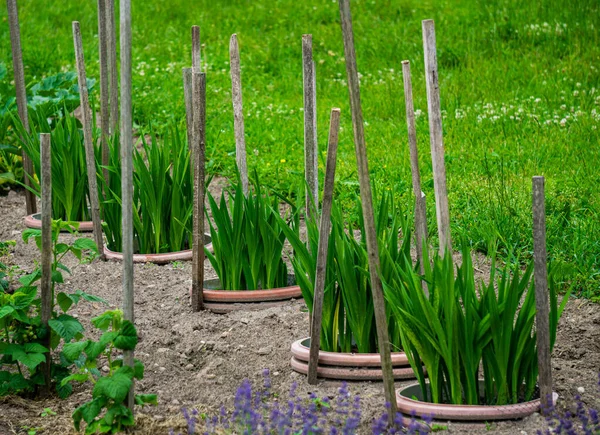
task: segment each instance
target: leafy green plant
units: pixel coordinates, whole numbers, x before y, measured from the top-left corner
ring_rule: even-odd
[[[325,351],[370,353],[377,352],[375,321],[363,221],[360,217],[355,223],[361,235],[355,237],[352,222],[346,227],[340,205],[335,203],[332,210],[324,296],[321,336],[321,348]],[[376,210],[376,226],[380,252],[381,276],[388,276],[399,259],[406,257],[410,258],[410,231],[405,217],[393,201],[391,194],[383,194]],[[307,219],[308,244],[304,243],[296,232],[288,228],[284,221],[280,220],[281,227],[294,250],[292,261],[298,284],[309,309],[312,313],[319,230],[316,219]],[[401,339],[396,322],[391,320],[394,311],[386,307],[390,340],[395,350],[402,350]],[[356,197],[357,215],[362,217],[360,201]],[[405,267],[413,267],[408,262]],[[297,218],[294,225],[299,225]]]
[[[164,136],[160,145],[153,135],[150,145],[142,136],[143,151],[134,150],[133,169],[134,176],[133,197],[134,206],[133,215],[135,252],[140,253],[158,253],[184,250],[191,247],[193,203],[193,179],[190,167],[190,153],[177,128],[173,127]],[[114,251],[121,251],[121,171],[118,140],[115,136],[111,142],[110,163],[107,168],[109,173],[109,183],[100,176],[101,185],[106,197],[102,204],[104,222],[103,226],[107,239],[108,248]]]
[[[41,322],[41,301],[38,295],[37,283],[41,277],[41,270],[39,266],[31,273],[20,277],[20,287],[12,291],[5,287],[0,288],[0,370],[0,395],[23,393],[36,394],[38,389],[44,382],[41,364],[46,361],[46,355],[57,348],[61,342],[67,343],[82,338],[83,326],[76,318],[68,314],[68,310],[81,300],[107,303],[102,299],[79,290],[73,293],[63,292],[56,292],[56,285],[64,282],[62,272],[71,272],[61,261],[67,253],[71,253],[81,260],[85,259],[84,253],[90,251],[93,255],[97,254],[97,249],[91,240],[78,238],[72,244],[58,243],[58,234],[61,229],[70,229],[74,231],[69,224],[61,221],[53,221],[52,297],[51,318],[47,329]],[[63,386],[59,382],[71,373],[64,364],[51,361],[51,375],[56,384],[56,392],[61,397],[67,397],[72,391],[70,385]],[[33,238],[37,245],[41,247],[41,230],[25,230],[22,238],[27,242]]]
[[[532,278],[533,265],[530,261],[525,271],[521,271],[517,262],[497,269],[494,256],[489,283],[476,285],[470,250],[464,241],[462,247],[463,264],[455,272],[452,256],[448,253],[442,258],[436,255],[432,265],[424,264],[424,276],[397,262],[391,277],[384,281],[385,296],[395,315],[409,361],[418,378],[425,401],[459,404],[505,404],[531,400],[535,392],[538,372],[536,340],[534,328],[535,312],[535,290]],[[551,347],[555,341],[557,324],[568,298],[568,292],[559,306],[557,302],[556,285],[551,272],[549,289],[550,297],[550,323]],[[424,281],[429,292],[428,298],[424,291]],[[426,383],[423,367],[426,368],[428,379]],[[483,390],[479,380],[483,374]]]
[[[135,424],[134,417],[131,411],[126,405],[127,397],[135,379],[142,380],[144,373],[144,367],[140,360],[135,359],[133,368],[123,364],[122,356],[115,357],[114,350],[134,350],[138,341],[137,332],[132,322],[123,319],[121,310],[112,310],[92,319],[92,324],[104,332],[98,341],[86,340],[65,344],[63,351],[64,358],[79,367],[79,371],[61,380],[63,386],[73,382],[89,382],[93,383],[92,399],[75,409],[72,416],[76,430],[80,431],[82,420],[86,423],[85,433],[118,433]],[[135,405],[157,404],[157,396],[153,394],[137,394],[135,398]],[[97,366],[106,359],[109,372],[103,376]]]
[[[213,223],[207,213],[214,254],[205,249],[206,254],[219,278],[221,288],[227,290],[245,290],[268,289],[288,286],[288,269],[283,258],[283,247],[286,239],[284,231],[277,221],[281,219],[279,212],[279,202],[276,196],[272,197],[262,189],[256,176],[252,183],[255,191],[245,196],[240,183],[235,184],[229,194],[223,192],[218,204],[210,192],[207,192]]]

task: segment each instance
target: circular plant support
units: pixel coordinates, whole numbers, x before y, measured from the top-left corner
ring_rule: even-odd
[[[27,228],[36,229],[42,229],[41,213],[37,213],[35,214],[29,215],[24,218],[24,223]],[[93,221],[80,221],[78,229],[79,232],[93,232]],[[65,230],[61,230],[61,232],[68,232]]]
[[[332,379],[366,381],[377,381],[382,380],[381,360],[379,354],[372,353],[366,354],[319,351],[319,366],[316,371],[319,377]],[[310,338],[305,338],[294,342],[291,347],[292,356],[291,363],[293,370],[307,375],[310,350]],[[411,379],[415,377],[412,369],[404,352],[391,352],[394,379]]]
[[[177,261],[191,261],[193,256],[193,250],[184,250],[180,251],[155,254],[133,254],[133,263],[144,263],[165,264]],[[105,244],[104,249],[104,253],[107,260],[123,261],[123,256],[122,252],[111,251]],[[212,245],[210,235],[205,234],[205,248],[212,252]]]
[[[420,417],[432,417],[437,420],[448,420],[469,422],[518,419],[526,417],[540,410],[540,398],[530,401],[516,404],[500,405],[466,405],[440,404],[422,401],[422,392],[419,384],[413,384],[404,388],[397,390],[396,394],[398,411],[408,415],[412,413]],[[558,393],[553,393],[553,403],[555,404],[558,398]]]
[[[295,284],[295,280],[293,275],[288,275],[288,287],[259,290],[222,290],[219,279],[204,280],[203,297],[205,307],[210,310],[217,313],[224,313],[237,310],[252,310],[263,309],[284,304],[293,299],[298,299],[302,297],[301,288]]]

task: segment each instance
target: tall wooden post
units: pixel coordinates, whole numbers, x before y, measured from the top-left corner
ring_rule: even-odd
[[[321,218],[314,291],[313,302],[313,307],[311,319],[311,333],[310,352],[308,368],[308,382],[313,385],[317,383],[319,351],[320,349],[320,335],[322,323],[322,316],[329,238],[331,226],[331,220],[330,220],[334,188],[340,117],[340,109],[334,108],[331,113],[327,159],[324,186],[323,201]]]
[[[312,51],[312,35],[308,34],[302,36],[303,83],[304,97],[304,145],[305,167],[305,177],[307,184],[306,207],[306,212],[310,215],[312,209],[318,210],[318,155],[317,132],[316,97],[316,74]]]
[[[532,178],[533,192],[533,228],[534,250],[534,279],[536,302],[536,333],[538,357],[540,398],[544,412],[552,402],[552,384],[549,315],[549,304],[546,243],[546,224],[544,182],[544,177],[536,176]]]
[[[132,158],[133,148],[132,125],[132,87],[131,80],[132,76],[131,61],[132,42],[131,25],[131,5],[130,0],[120,0],[120,42],[121,90],[121,123],[120,130],[122,175],[122,235],[123,267],[123,311],[125,319],[134,322],[133,260],[133,181]],[[134,351],[124,351],[124,364],[133,367],[134,361]],[[128,396],[128,406],[133,412],[134,404],[134,388],[133,384]]]
[[[200,30],[199,26],[195,25],[191,28],[192,34],[192,67],[201,72],[201,53],[200,34]]]
[[[109,149],[108,142],[110,134],[109,80],[108,61],[108,49],[107,20],[106,3],[113,0],[97,0],[98,16],[99,63],[100,65],[100,92],[101,114],[101,138],[102,164],[106,168],[103,168],[103,176],[108,186],[109,173],[106,167],[109,163]]]
[[[240,176],[244,195],[248,196],[249,183],[248,176],[246,152],[243,109],[242,97],[241,74],[240,58],[239,53],[239,48],[236,34],[232,34],[230,41],[230,64],[232,87],[232,98],[234,117],[234,124],[236,147],[236,160]]]
[[[116,36],[115,15],[114,0],[106,0],[106,24],[107,46],[107,59],[109,75],[110,89],[109,95],[110,99],[110,132],[112,135],[116,134],[119,128],[119,96],[117,60],[117,51]]]
[[[442,123],[440,100],[436,46],[434,20],[424,20],[422,23],[426,81],[430,137],[433,170],[437,220],[439,237],[439,252],[442,257],[446,251],[452,252],[448,198],[447,192]]]
[[[49,331],[49,323],[52,313],[52,182],[51,159],[51,138],[49,133],[42,133],[40,136],[40,142],[41,178],[41,190],[42,198],[41,202],[42,222],[42,254],[41,265],[42,269],[41,284],[40,288],[41,292],[41,317],[42,325]],[[50,349],[51,339],[51,334],[48,332],[43,344],[50,350],[46,355],[46,361],[43,368],[45,384],[46,394],[50,394],[51,380],[51,356]]]
[[[86,157],[86,166],[88,181],[91,215],[93,226],[94,238],[99,250],[101,259],[104,259],[103,248],[103,234],[101,224],[96,171],[96,164],[92,132],[92,117],[89,101],[84,56],[79,22],[75,21],[72,24],[76,60],[78,75],[78,81],[80,97],[80,103],[82,110],[82,120],[84,136],[84,141]]]
[[[366,237],[374,310],[377,332],[377,338],[381,359],[384,388],[386,402],[390,404],[389,415],[389,422],[392,423],[397,411],[397,405],[394,388],[394,381],[390,349],[389,337],[382,286],[378,273],[380,267],[378,244],[375,227],[372,196],[364,133],[364,125],[360,99],[359,83],[349,0],[339,0],[349,92],[356,154],[360,186],[360,190]]]
[[[7,5],[11,44],[17,107],[19,116],[25,130],[29,133],[30,131],[28,115],[26,91],[20,34],[20,30],[17,5],[16,0],[7,0]],[[33,165],[27,154],[23,150],[22,154],[24,173],[24,182],[26,186],[31,187],[31,183],[29,176],[34,176]],[[25,192],[26,206],[26,213],[29,215],[37,213],[37,207],[35,194],[31,191],[27,189]]]
[[[188,144],[190,151],[192,151],[193,135],[193,108],[192,85],[192,68],[183,68],[182,71],[183,78],[184,98],[186,114],[186,128]],[[193,161],[191,166],[194,167]]]

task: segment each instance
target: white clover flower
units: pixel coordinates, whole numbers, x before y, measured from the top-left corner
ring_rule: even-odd
[[[562,127],[564,127],[566,125],[567,121],[564,117],[562,120],[561,118],[560,125]]]

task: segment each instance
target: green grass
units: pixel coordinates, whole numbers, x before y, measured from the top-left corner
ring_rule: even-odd
[[[435,220],[422,56],[421,19],[434,18],[436,25],[442,108],[445,112],[444,128],[453,235],[463,234],[475,248],[483,250],[495,239],[503,252],[513,248],[524,259],[531,253],[531,175],[547,176],[548,244],[551,258],[566,278],[576,281],[576,292],[589,297],[600,297],[600,241],[599,148],[600,102],[600,17],[598,1],[588,0],[563,4],[555,1],[523,2],[512,0],[473,1],[352,1],[355,34],[370,167],[374,181],[381,188],[392,188],[403,205],[410,203],[410,178],[400,61],[411,60],[416,110],[423,112],[416,124],[423,181],[431,227]],[[202,57],[207,69],[207,153],[211,171],[234,175],[234,143],[227,42],[231,33],[238,33],[240,43],[249,168],[257,168],[261,179],[286,192],[302,172],[303,156],[301,34],[312,32],[317,69],[319,142],[324,151],[330,107],[342,108],[337,194],[345,203],[358,191],[338,9],[336,2],[279,0],[275,1],[207,1],[175,0],[168,2],[151,1],[133,3],[134,119],[139,126],[153,125],[160,130],[172,118],[183,120],[184,113],[181,68],[190,64],[190,25],[199,23],[204,47]],[[56,2],[43,6],[32,0],[19,1],[27,80],[74,68],[71,20],[81,21],[88,74],[98,77],[95,2]],[[0,61],[10,67],[8,24],[4,20],[0,29]],[[6,17],[5,6],[1,4],[0,16]]]

